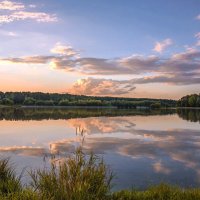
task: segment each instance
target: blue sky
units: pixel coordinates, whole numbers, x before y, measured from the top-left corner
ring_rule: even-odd
[[[196,0],[116,0],[44,0],[8,1],[2,0],[0,4],[0,40],[1,44],[0,55],[0,72],[4,77],[0,82],[0,90],[30,90],[80,93],[90,95],[110,95],[114,96],[178,98],[186,94],[195,92],[199,93],[200,77],[199,51],[200,29],[200,1]],[[34,60],[43,55],[42,63]],[[19,78],[24,79],[22,83],[14,83]],[[54,56],[51,60],[43,56]],[[171,90],[172,94],[163,91]],[[73,55],[67,55],[73,50]],[[10,84],[5,84],[8,79]],[[157,88],[152,92],[148,91]],[[165,90],[160,90],[161,86]]]

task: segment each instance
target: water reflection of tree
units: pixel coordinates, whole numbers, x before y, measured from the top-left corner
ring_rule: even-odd
[[[128,109],[88,109],[84,108],[80,109],[69,109],[71,108],[65,109],[60,109],[54,108],[56,109],[48,108],[24,108],[26,109],[20,108],[0,108],[0,120],[40,120],[47,119],[45,120],[51,119],[55,120],[62,119],[69,119],[78,118],[95,117],[106,116],[110,117],[115,116],[129,116],[142,115],[146,116],[153,115],[159,115],[174,114],[177,112],[174,110],[150,110]]]
[[[185,120],[193,122],[200,122],[200,110],[196,109],[178,109],[177,112],[179,117]]]

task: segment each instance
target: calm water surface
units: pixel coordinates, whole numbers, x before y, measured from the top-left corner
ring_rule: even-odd
[[[28,169],[43,168],[50,159],[50,154],[55,154],[63,157],[74,151],[75,148],[81,145],[87,153],[92,151],[102,156],[117,176],[114,180],[115,185],[115,189],[129,188],[133,187],[140,188],[144,188],[150,185],[165,182],[186,187],[200,186],[200,110],[163,110],[153,111],[101,109],[61,109],[0,109],[0,157],[10,157],[12,161],[20,172],[25,166]]]

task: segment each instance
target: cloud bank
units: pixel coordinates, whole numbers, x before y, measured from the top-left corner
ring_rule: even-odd
[[[147,56],[141,55],[133,55],[126,57],[116,58],[112,59],[89,57],[81,57],[79,52],[72,47],[58,43],[50,50],[51,54],[48,55],[28,56],[16,58],[0,58],[0,62],[8,62],[12,64],[46,64],[56,70],[61,70],[67,72],[73,72],[80,75],[89,76],[89,78],[84,78],[74,83],[73,87],[67,91],[71,93],[89,95],[124,95],[133,92],[136,84],[161,83],[179,85],[185,85],[200,84],[200,51],[195,48],[191,48],[179,53],[173,54],[167,58],[163,58],[162,56],[151,55]],[[106,78],[101,78],[102,76],[106,77],[112,75],[121,75],[128,76],[130,80],[114,80]],[[134,78],[139,75],[142,78]],[[97,78],[91,78],[91,76],[95,76]],[[198,33],[195,37],[199,37]]]

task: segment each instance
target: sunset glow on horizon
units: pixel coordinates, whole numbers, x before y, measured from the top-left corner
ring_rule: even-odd
[[[65,93],[100,96],[164,98],[178,99],[187,94],[200,93],[200,2],[195,0],[171,0],[167,1],[159,0],[128,0],[124,1],[116,0],[91,0],[84,1],[78,0],[62,0],[58,1],[50,0],[19,0],[0,0],[0,40],[1,44],[0,53],[0,91],[25,91],[59,93]]]

